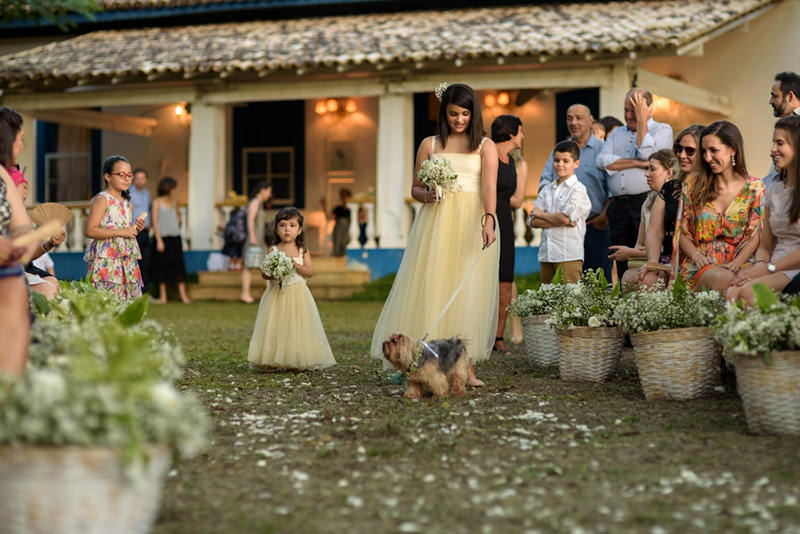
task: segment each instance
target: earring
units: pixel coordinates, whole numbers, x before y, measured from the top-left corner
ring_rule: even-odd
[[[732,167],[735,167],[736,165],[735,154],[732,154],[731,157],[731,163]]]

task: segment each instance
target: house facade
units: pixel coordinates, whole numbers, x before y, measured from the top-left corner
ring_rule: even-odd
[[[767,101],[774,74],[786,70],[800,70],[800,49],[796,30],[800,17],[799,0],[668,0],[660,2],[632,1],[598,3],[542,2],[530,5],[332,15],[181,25],[179,20],[127,29],[101,29],[13,52],[2,58],[2,103],[24,114],[27,144],[21,163],[33,186],[32,200],[74,203],[77,212],[101,186],[99,164],[105,156],[119,152],[150,172],[152,189],[160,176],[174,176],[187,209],[186,245],[195,252],[206,253],[221,246],[216,231],[232,208],[230,191],[245,195],[258,180],[273,183],[276,205],[296,205],[305,211],[312,225],[323,226],[343,187],[355,193],[353,209],[363,206],[368,216],[368,240],[368,262],[387,254],[396,265],[417,207],[409,199],[414,159],[419,140],[431,134],[438,105],[431,91],[441,82],[470,84],[480,95],[486,127],[502,112],[520,115],[526,132],[524,155],[529,164],[528,193],[534,196],[541,170],[553,144],[565,135],[565,108],[575,102],[586,103],[596,116],[622,116],[624,95],[634,84],[656,94],[655,119],[669,122],[676,132],[687,125],[727,118],[743,131],[750,174],[766,175],[773,120]],[[530,246],[518,216],[517,245]],[[80,232],[74,232],[65,249],[82,247]],[[317,251],[325,252],[324,233],[320,228]],[[150,10],[169,9],[169,2],[156,3]],[[351,235],[359,235],[355,215]]]

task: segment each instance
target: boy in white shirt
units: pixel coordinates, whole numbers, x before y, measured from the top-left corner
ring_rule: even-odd
[[[591,202],[584,185],[579,182],[574,172],[580,165],[580,149],[577,144],[571,141],[564,141],[557,144],[553,151],[553,164],[557,180],[545,185],[540,192],[528,220],[529,227],[543,228],[538,258],[540,263],[540,275],[542,283],[550,283],[558,267],[562,268],[564,282],[576,282],[580,280],[584,253],[585,221],[591,210]]]

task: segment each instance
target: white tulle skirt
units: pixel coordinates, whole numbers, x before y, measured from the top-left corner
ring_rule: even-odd
[[[401,332],[420,339],[430,328],[474,263],[478,262],[464,286],[438,325],[432,332],[429,340],[461,335],[467,341],[468,355],[474,362],[489,358],[497,327],[499,264],[499,237],[488,249],[482,250],[481,221],[483,210],[480,192],[448,193],[441,204],[423,206],[412,226],[403,258],[393,286],[376,324],[371,345],[371,357],[383,359],[382,342],[393,333]]]

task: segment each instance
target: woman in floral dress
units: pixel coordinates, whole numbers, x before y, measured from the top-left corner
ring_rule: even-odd
[[[691,177],[684,188],[682,213],[679,232],[680,252],[680,272],[684,280],[696,290],[707,289],[725,291],[741,267],[750,261],[759,244],[761,229],[762,198],[764,193],[764,185],[760,179],[748,176],[744,158],[742,137],[737,127],[728,121],[717,121],[705,128],[700,137],[703,161],[700,174]]]
[[[92,199],[86,230],[86,237],[93,239],[84,257],[88,267],[89,278],[94,286],[99,289],[105,289],[125,300],[132,300],[142,295],[142,280],[138,264],[141,256],[135,236],[143,229],[145,221],[142,217],[134,219],[128,190],[133,178],[130,162],[123,156],[115,155],[107,158],[103,164],[103,177],[107,184],[107,190],[101,192]]]

